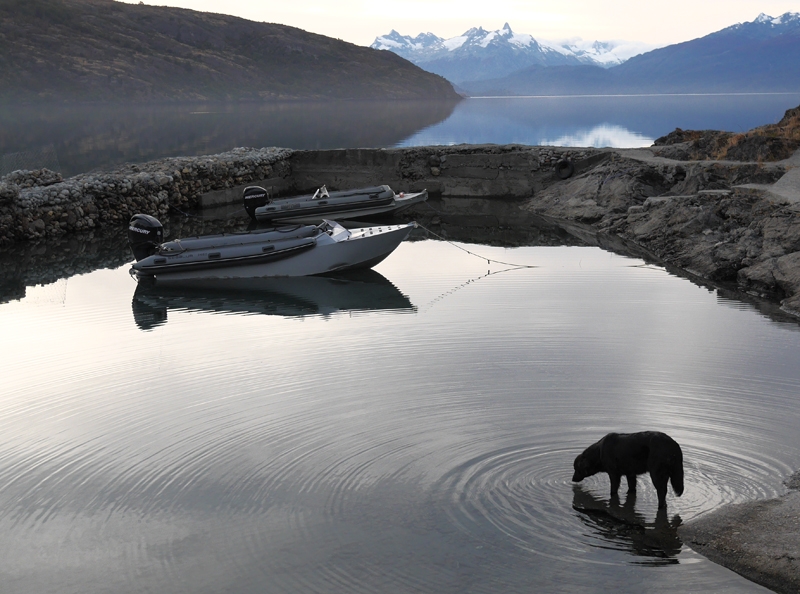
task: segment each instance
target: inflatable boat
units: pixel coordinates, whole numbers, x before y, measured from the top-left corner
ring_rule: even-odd
[[[159,284],[188,283],[226,279],[310,276],[363,268],[371,268],[392,253],[417,224],[413,223],[347,229],[333,221],[325,220],[317,225],[295,225],[230,234],[212,235],[163,241],[163,227],[157,219],[149,215],[137,214],[131,218],[128,230],[128,240],[136,262],[132,265],[131,274],[139,280],[153,281]]]
[[[428,199],[427,189],[420,192],[395,194],[388,185],[380,186],[330,192],[323,186],[312,194],[282,198],[272,198],[264,188],[257,186],[250,186],[244,189],[243,194],[244,207],[251,219],[261,222],[305,222],[318,221],[323,218],[343,220],[397,214]]]

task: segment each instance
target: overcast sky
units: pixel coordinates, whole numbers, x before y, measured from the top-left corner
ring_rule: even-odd
[[[446,38],[457,36],[472,27],[481,26],[488,30],[499,29],[508,21],[514,31],[552,40],[580,37],[586,40],[604,40],[619,39],[663,45],[694,39],[736,23],[755,19],[762,12],[771,16],[800,11],[800,2],[777,0],[604,0],[571,0],[563,2],[536,0],[146,0],[145,4],[166,5],[238,16],[252,20],[284,24],[362,45],[370,45],[375,38],[394,29],[405,35],[416,35],[421,32],[431,32]],[[124,0],[133,3],[139,0]]]

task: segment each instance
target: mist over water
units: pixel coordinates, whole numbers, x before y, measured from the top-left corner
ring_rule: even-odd
[[[463,245],[480,258],[419,233],[366,276],[213,291],[157,291],[138,286],[128,275],[123,242],[111,236],[105,244],[37,246],[0,257],[0,270],[18,277],[0,303],[2,373],[0,392],[0,563],[5,588],[16,593],[181,592],[562,592],[765,591],[693,553],[678,537],[677,526],[721,505],[781,494],[783,478],[799,465],[800,327],[794,319],[767,316],[743,297],[704,288],[636,259],[611,254],[544,229],[520,246]],[[637,498],[610,502],[604,475],[571,484],[574,455],[608,431],[665,430],[683,446],[687,489],[680,499],[669,493],[667,514],[658,514],[654,488],[640,476]],[[485,258],[529,266],[521,269],[487,263]]]
[[[33,169],[43,166],[57,167],[66,177],[97,169],[108,169],[130,162],[144,162],[168,157],[216,154],[238,147],[281,147],[297,149],[321,149],[393,146],[418,130],[446,119],[454,108],[453,102],[413,101],[340,101],[336,102],[308,102],[221,104],[99,105],[0,107],[0,175],[13,166]]]

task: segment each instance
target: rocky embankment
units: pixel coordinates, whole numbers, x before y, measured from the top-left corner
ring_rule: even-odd
[[[683,130],[679,128],[655,141],[654,146],[661,147],[658,152],[663,156],[679,160],[728,160],[757,162],[785,160],[791,157],[800,147],[800,106],[786,111],[782,119],[777,123],[758,127],[743,133],[735,133],[712,130]]]
[[[262,149],[235,149],[230,152],[214,156],[175,158],[139,165],[129,165],[113,172],[83,174],[64,180],[61,175],[47,170],[14,172],[0,179],[0,245],[63,235],[105,227],[124,226],[133,214],[142,212],[162,217],[172,209],[192,209],[198,206],[200,196],[205,193],[275,176],[288,176],[288,166],[285,160],[292,151],[284,149],[266,148]]]
[[[528,201],[525,208],[538,214],[590,224],[597,231],[618,236],[646,249],[663,262],[682,269],[698,277],[720,283],[730,283],[749,293],[782,302],[783,309],[800,316],[800,183],[795,189],[793,179],[800,170],[800,158],[772,163],[742,163],[727,161],[681,161],[660,157],[658,147],[649,149],[612,151],[604,162],[562,183],[551,185]]]
[[[331,190],[385,183],[407,190],[428,188],[432,195],[524,198],[550,184],[555,163],[565,157],[580,161],[598,152],[594,149],[567,149],[532,147],[462,146],[457,147],[417,147],[409,149],[357,149],[322,151],[295,151],[277,148],[240,148],[218,155],[173,158],[142,164],[131,164],[111,172],[89,173],[65,179],[60,174],[46,170],[14,172],[0,179],[0,245],[55,237],[107,227],[123,227],[134,213],[144,213],[159,216],[200,208],[208,196],[224,195],[230,203],[240,203],[242,185],[258,183],[279,192],[290,193],[312,190],[324,184]]]
[[[399,191],[428,190],[432,197],[442,197],[442,216],[430,218],[432,223],[445,225],[468,214],[467,198],[522,207],[518,220],[507,217],[495,227],[524,226],[526,212],[588,226],[597,237],[621,241],[693,276],[779,303],[786,312],[800,314],[800,151],[789,152],[800,140],[800,108],[789,110],[780,124],[715,143],[707,142],[710,134],[676,131],[646,149],[604,149],[482,145],[317,151],[293,151],[285,149],[236,149],[220,155],[169,159],[140,165],[129,165],[112,172],[84,174],[65,180],[52,171],[17,172],[0,179],[0,245],[113,227],[123,228],[131,215],[140,212],[159,216],[197,208],[210,196],[238,202],[243,184],[258,183],[281,193],[303,192],[326,184],[330,190],[387,183]],[[758,156],[756,161],[714,160],[723,144],[727,155]],[[558,165],[568,159],[575,169],[566,179]],[[776,161],[763,160],[763,146],[772,146],[767,156],[782,157]]]

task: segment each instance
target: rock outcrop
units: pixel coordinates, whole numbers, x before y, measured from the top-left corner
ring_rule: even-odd
[[[712,560],[776,592],[789,594],[800,591],[800,567],[797,557],[798,526],[800,515],[800,473],[795,473],[784,482],[791,491],[780,498],[725,506],[690,522],[679,529],[680,537],[695,550]]]
[[[781,301],[785,310],[800,316],[800,203],[777,199],[763,189],[781,179],[787,173],[787,165],[780,164],[700,162],[682,163],[657,157],[654,150],[617,151],[605,162],[563,183],[552,185],[529,200],[524,208],[537,214],[591,224],[598,231],[618,236],[644,248],[665,263],[680,268],[700,278],[734,286],[758,296]]]
[[[657,152],[662,156],[680,160],[706,160],[761,161],[775,161],[787,159],[800,148],[800,106],[786,111],[784,117],[776,124],[759,127],[744,133],[735,133],[711,130],[698,131],[677,129],[655,141],[654,147],[663,147]]]

